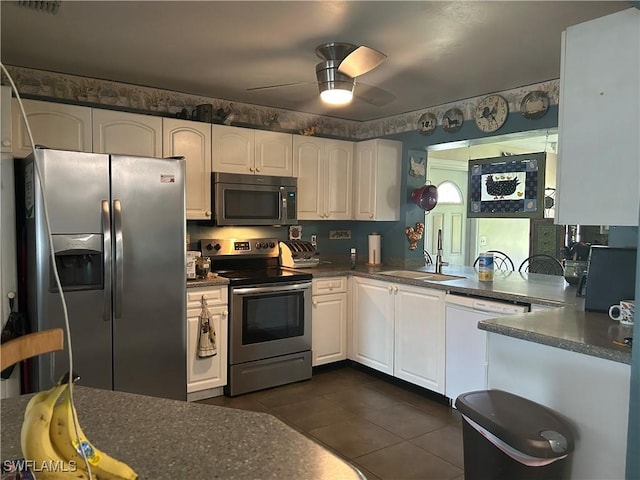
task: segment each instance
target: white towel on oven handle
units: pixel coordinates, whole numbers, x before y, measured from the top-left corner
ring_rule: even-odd
[[[216,334],[214,326],[211,320],[211,315],[207,307],[206,299],[203,294],[201,301],[202,308],[199,318],[199,327],[197,347],[197,356],[200,358],[205,358],[213,356],[217,354]]]

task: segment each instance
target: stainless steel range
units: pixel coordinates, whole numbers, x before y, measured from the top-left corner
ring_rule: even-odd
[[[229,280],[229,360],[228,383],[224,394],[231,396],[311,378],[311,274],[294,272],[280,268],[278,260],[279,254],[278,240],[271,238],[254,239],[213,239],[201,240],[202,255],[211,257],[211,270]]]

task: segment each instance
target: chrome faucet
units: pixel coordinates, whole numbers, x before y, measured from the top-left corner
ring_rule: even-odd
[[[442,274],[442,267],[450,265],[442,260],[442,231],[443,230],[439,229],[437,239],[437,252],[435,266],[436,273]]]

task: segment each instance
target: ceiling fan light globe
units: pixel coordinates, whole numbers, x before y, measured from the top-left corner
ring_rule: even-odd
[[[347,104],[351,102],[353,97],[353,92],[350,90],[339,88],[334,88],[332,89],[328,89],[321,92],[320,96],[323,102],[333,105],[343,105]]]

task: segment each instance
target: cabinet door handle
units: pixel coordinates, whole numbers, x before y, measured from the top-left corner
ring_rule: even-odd
[[[393,292],[393,286],[388,286],[388,290],[390,293]]]
[[[228,315],[228,311],[226,310],[225,309],[222,313],[222,316],[225,317]]]
[[[252,173],[253,172],[255,171],[254,167],[249,167],[249,169]]]
[[[317,302],[315,299],[313,302],[312,300],[312,305],[315,306],[317,306]]]
[[[372,212],[369,216],[369,218],[373,219],[374,217],[373,213]]]
[[[255,171],[258,172],[260,172],[260,168],[258,167],[256,167]]]
[[[398,292],[398,288],[396,285],[394,288],[394,292]]]
[[[206,210],[205,213],[205,214],[207,217],[211,217],[212,213],[210,210]]]

